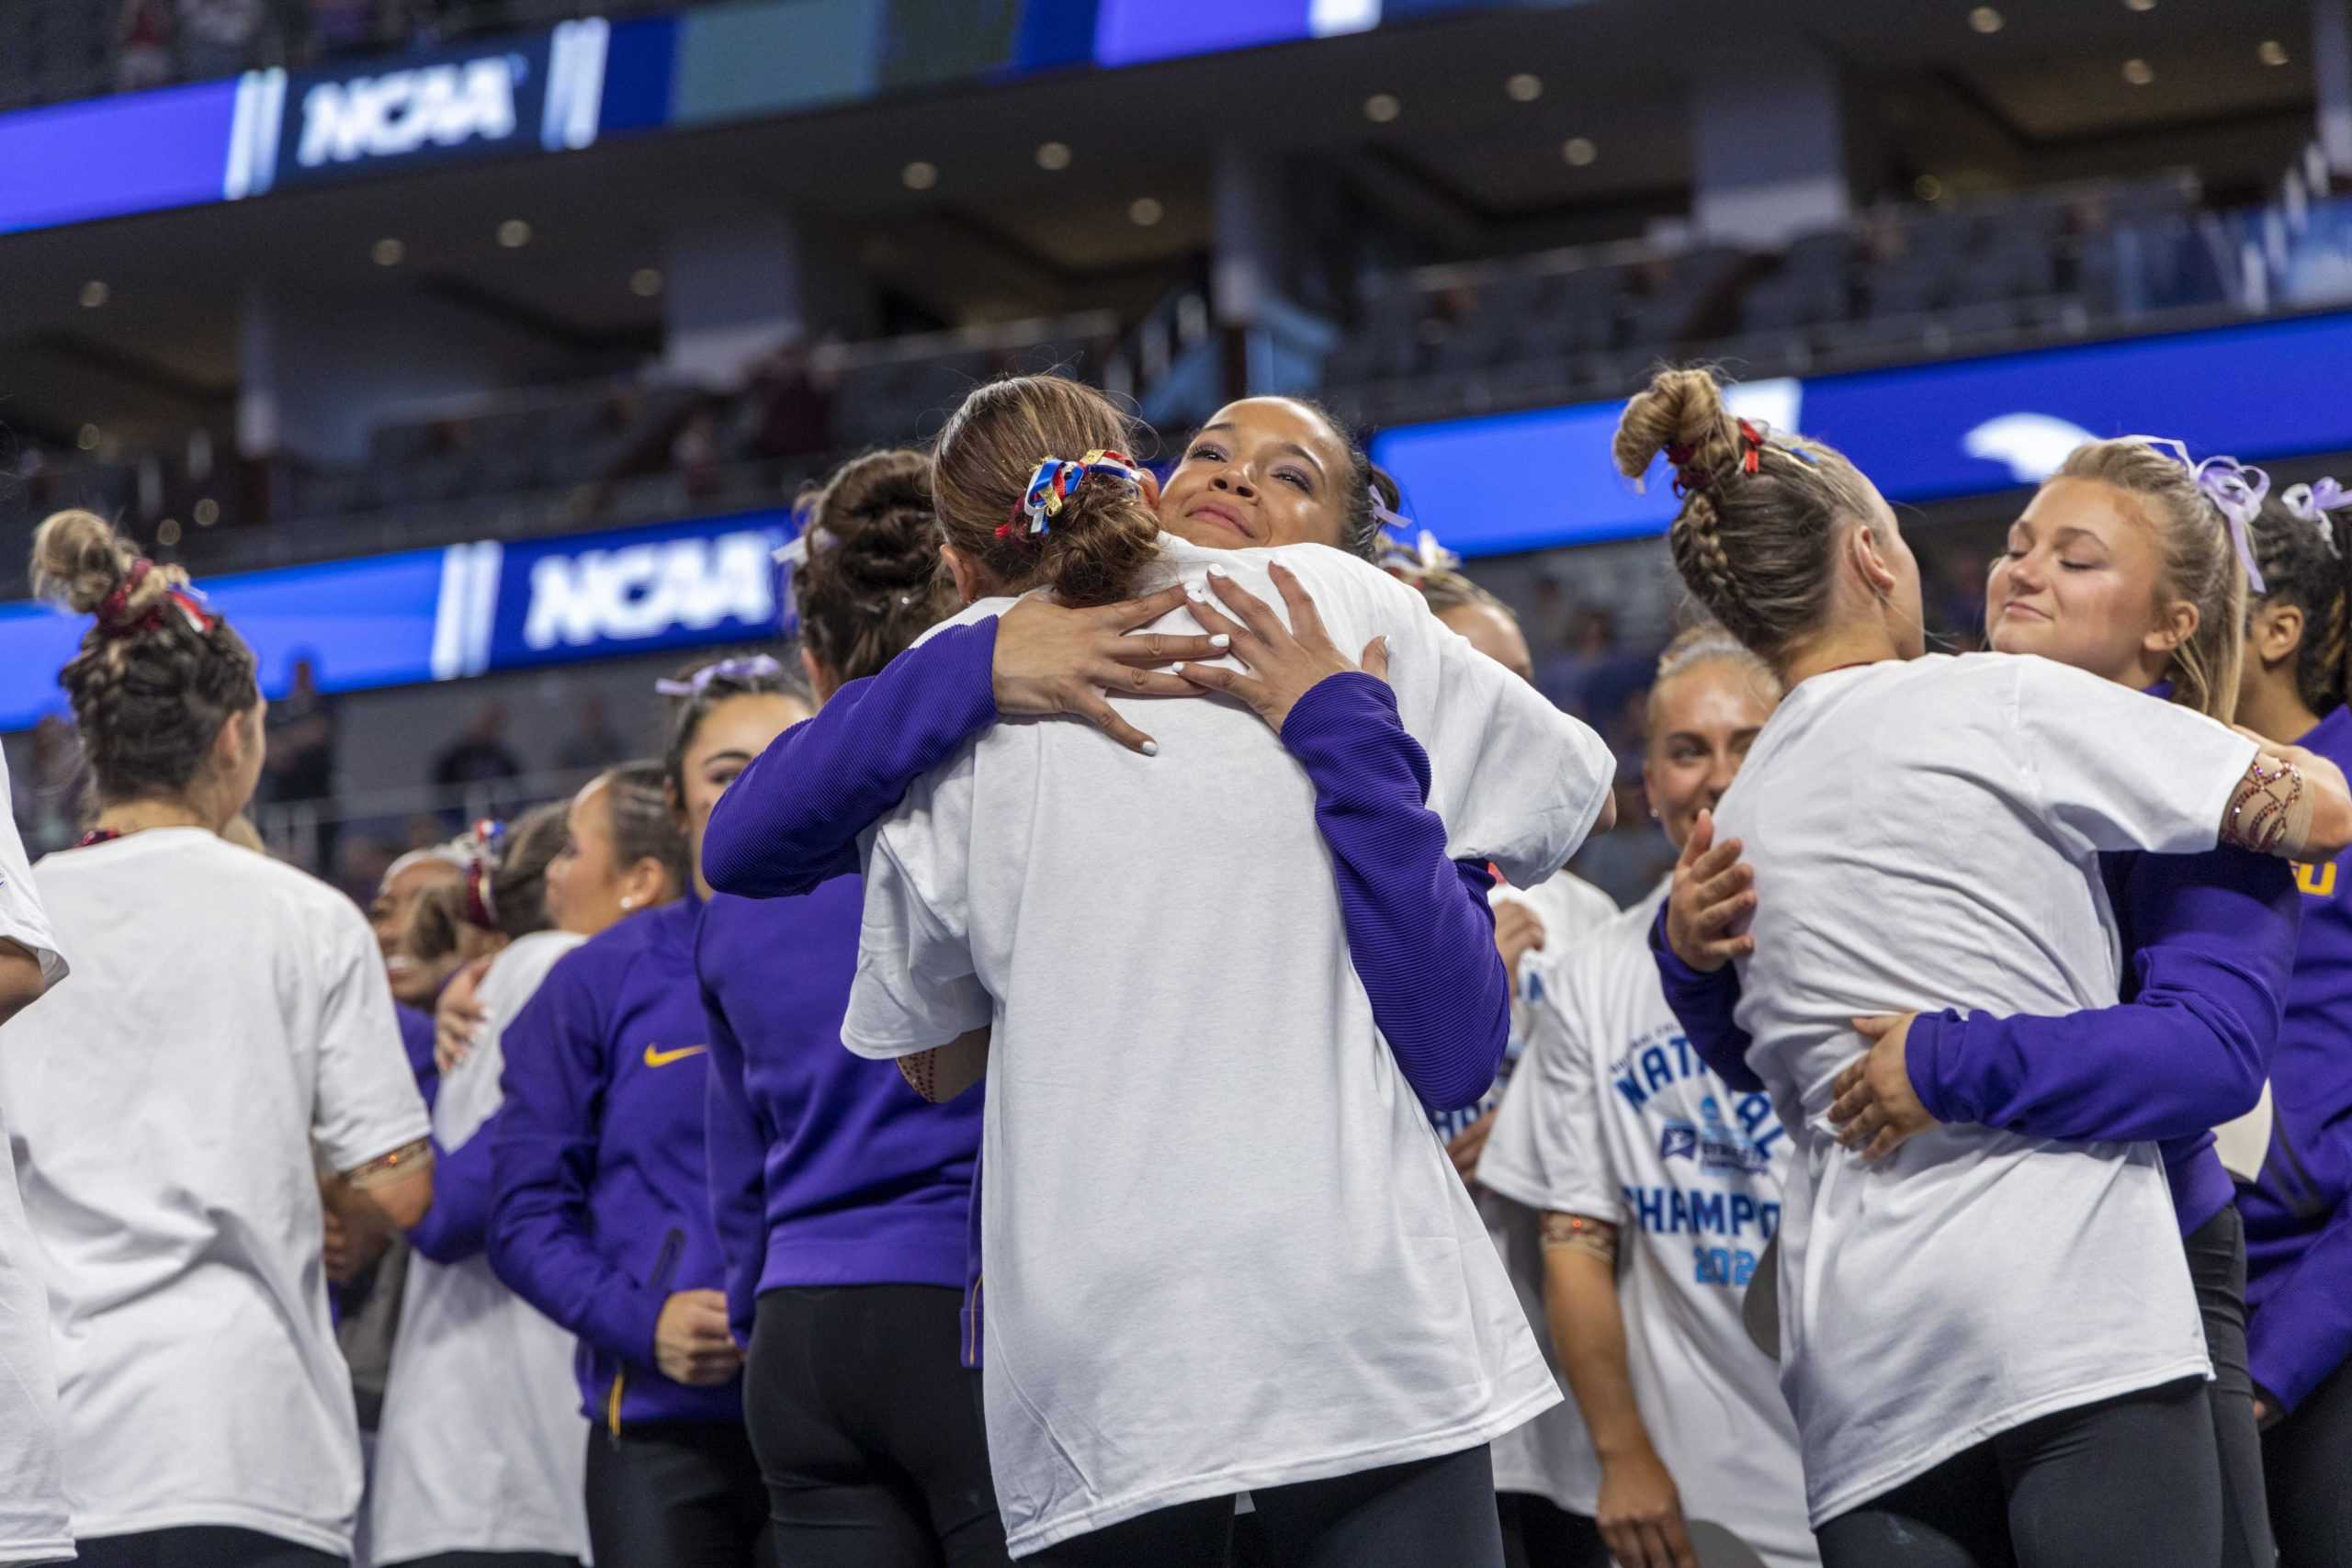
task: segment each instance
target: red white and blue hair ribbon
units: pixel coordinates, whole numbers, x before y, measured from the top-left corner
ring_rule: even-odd
[[[1049,532],[1051,521],[1085,483],[1096,479],[1104,479],[1139,488],[1143,471],[1123,454],[1110,449],[1094,449],[1075,461],[1047,457],[1039,460],[1012,516],[996,530],[1000,539],[1022,534],[1034,537]]]
[[[508,833],[505,824],[487,818],[476,822],[464,842],[466,857],[466,916],[469,922],[486,931],[498,930],[493,874]]]
[[[2266,592],[2265,581],[2256,561],[2250,529],[2269,490],[2269,478],[2263,470],[2242,464],[2233,457],[2217,455],[2199,463],[2191,460],[2185,444],[2177,439],[2141,435],[2125,438],[2148,446],[2188,468],[2196,484],[2223,518],[2253,594]]]

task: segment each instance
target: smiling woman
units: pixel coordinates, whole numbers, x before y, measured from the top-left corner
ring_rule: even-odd
[[[1997,651],[2039,654],[2138,689],[2168,680],[2171,700],[2227,722],[2236,705],[2246,581],[2231,545],[2230,525],[2189,468],[2143,440],[2086,443],[2073,453],[2018,517],[1989,575],[1986,614],[1989,644]]]
[[[1378,560],[1385,524],[1392,523],[1399,497],[1394,479],[1372,463],[1335,415],[1311,400],[1285,397],[1243,399],[1221,408],[1192,439],[1163,488],[1158,509],[1162,527],[1206,548],[1238,548],[1309,542],[1333,545],[1367,559]]]

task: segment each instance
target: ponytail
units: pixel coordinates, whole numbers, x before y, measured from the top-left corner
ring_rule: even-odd
[[[2294,671],[2299,699],[2313,713],[2324,716],[2352,698],[2352,499],[2331,479],[2266,497],[2249,529],[2252,547],[2265,585],[2255,604],[2291,604],[2303,612],[2305,625]]]

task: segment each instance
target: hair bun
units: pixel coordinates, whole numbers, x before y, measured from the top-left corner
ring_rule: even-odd
[[[52,513],[36,530],[31,548],[31,580],[36,596],[62,604],[79,615],[94,615],[126,580],[138,553],[106,520],[86,510],[72,509]]]
[[[1628,401],[1611,446],[1616,465],[1625,477],[1640,479],[1657,456],[1673,448],[1689,447],[1691,466],[1712,473],[1722,474],[1736,467],[1739,457],[1739,430],[1725,407],[1722,387],[1711,371],[1699,368],[1672,368],[1657,371],[1645,389]]]
[[[836,473],[808,506],[808,528],[813,544],[806,570],[814,578],[836,573],[855,591],[876,593],[905,590],[928,582],[938,570],[939,529],[933,503],[929,460],[908,448],[873,452],[852,461]]]

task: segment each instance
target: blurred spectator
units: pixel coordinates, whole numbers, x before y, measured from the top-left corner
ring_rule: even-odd
[[[583,695],[579,705],[579,729],[562,744],[558,756],[559,767],[570,771],[589,771],[611,766],[630,760],[633,750],[612,728],[603,697],[593,692]]]
[[[832,447],[831,392],[814,375],[808,352],[795,341],[781,345],[753,371],[752,387],[761,410],[755,447],[762,457],[786,457],[828,451]]]
[[[503,739],[507,716],[503,705],[491,701],[479,708],[462,734],[438,755],[432,768],[432,783],[451,790],[515,779],[523,773],[522,765]]]
[[[314,660],[306,654],[296,659],[288,690],[269,705],[266,763],[274,801],[317,800],[333,795],[335,735],[335,705],[317,688]]]
[[[173,79],[174,66],[171,46],[172,16],[167,0],[125,0],[117,24],[116,85],[119,91],[136,91],[162,85]]]
[[[40,719],[32,732],[30,762],[25,777],[14,791],[14,804],[20,833],[30,858],[73,845],[80,836],[82,817],[81,762],[77,737],[64,718],[52,714]]]
[[[371,41],[372,19],[368,0],[310,0],[311,44],[315,55],[328,55],[360,48]]]
[[[266,15],[265,0],[179,0],[179,33],[184,75],[192,82],[232,75],[245,68],[252,61]]]
[[[695,406],[673,440],[671,452],[673,467],[684,476],[688,499],[701,501],[714,494],[718,488],[719,447],[716,413],[707,402]]]
[[[306,655],[296,658],[288,690],[270,705],[267,715],[268,740],[265,759],[266,799],[274,803],[330,801],[334,792],[335,715],[334,704],[317,687],[314,660]],[[321,814],[316,829],[316,864],[325,868],[336,867],[340,824],[332,812]]]

